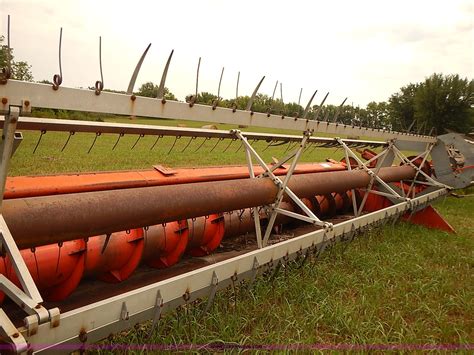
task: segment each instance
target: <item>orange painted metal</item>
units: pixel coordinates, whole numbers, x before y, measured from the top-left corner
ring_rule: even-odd
[[[186,249],[189,239],[189,230],[187,226],[187,221],[177,221],[151,226],[145,229],[145,248],[142,260],[148,265],[155,268],[164,268],[169,267],[175,264],[179,261]]]
[[[409,222],[414,224],[421,225],[428,228],[441,230],[450,233],[456,233],[454,229],[439,213],[436,209],[429,205],[421,210],[411,215],[407,214],[403,216],[403,219]]]
[[[68,174],[37,176],[20,176],[7,178],[4,196],[5,199],[75,193],[155,186],[183,184],[198,182],[217,181],[249,178],[248,168],[244,166],[224,166],[220,167],[186,168],[174,169],[169,173],[161,169],[134,171],[101,172],[93,173]],[[293,174],[319,173],[321,172],[345,170],[345,165],[336,163],[306,163],[298,165]],[[274,173],[281,176],[286,174],[288,166],[284,164],[283,168],[276,169]],[[263,169],[259,166],[253,166],[257,175],[263,173]]]
[[[85,252],[86,248],[85,241],[81,239],[65,242],[61,244],[56,244],[41,246],[36,248],[20,250],[21,255],[25,261],[27,267],[43,298],[47,301],[59,301],[68,297],[75,289],[83,276],[85,269]],[[20,288],[21,286],[13,267],[8,257],[2,257],[0,260],[0,274],[4,275]],[[4,295],[0,292],[0,304],[3,299]]]
[[[88,238],[87,245],[86,268],[86,275],[92,275],[103,281],[113,283],[121,282],[129,277],[139,265],[142,256],[144,245],[144,235],[142,227],[128,231],[113,233],[110,237],[107,244],[104,249],[107,237],[104,235]]]
[[[223,214],[213,214],[213,215],[197,218],[188,219],[188,231],[189,229],[190,240],[187,253],[193,256],[203,256],[211,253],[220,245],[225,233],[225,220]]]

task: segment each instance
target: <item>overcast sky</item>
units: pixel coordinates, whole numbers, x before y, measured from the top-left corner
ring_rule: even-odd
[[[337,104],[347,95],[349,104],[364,105],[371,101],[383,101],[407,83],[421,81],[434,72],[456,73],[469,78],[473,77],[474,9],[473,2],[468,0],[431,1],[413,0],[381,1],[364,0],[352,1],[274,1],[252,0],[218,1],[206,0],[192,1],[170,0],[166,1],[48,0],[1,0],[0,32],[6,35],[7,15],[11,14],[11,42],[16,60],[26,60],[32,67],[35,80],[49,79],[58,71],[58,48],[59,28],[63,26],[63,86],[88,87],[99,79],[98,49],[99,36],[102,36],[104,81],[107,88],[125,91],[137,61],[148,43],[152,45],[138,78],[136,89],[147,80],[159,83],[165,62],[171,50],[175,50],[166,85],[182,101],[186,94],[194,92],[195,74],[198,58],[202,57],[199,91],[208,91],[216,94],[221,68],[225,67],[221,95],[226,98],[234,97],[237,72],[241,72],[239,94],[250,94],[262,76],[267,76],[260,91],[271,96],[276,79],[283,83],[283,97],[285,102],[298,100],[299,90],[303,88],[301,104],[305,104],[314,90],[319,89],[315,102],[322,99],[323,92],[330,91],[329,102]]]

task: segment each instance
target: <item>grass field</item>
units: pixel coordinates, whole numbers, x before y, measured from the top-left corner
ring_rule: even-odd
[[[259,278],[253,286],[219,292],[211,313],[202,315],[203,303],[189,306],[167,315],[160,322],[159,329],[148,339],[150,324],[142,324],[136,329],[115,336],[102,344],[194,344],[198,346],[223,345],[242,350],[244,346],[289,349],[296,345],[320,344],[313,349],[319,349],[321,344],[370,345],[377,351],[394,344],[398,350],[414,350],[413,346],[429,345],[434,347],[442,345],[474,344],[474,197],[459,198],[449,197],[435,205],[457,230],[456,236],[404,223],[386,226],[360,236],[350,244],[340,245],[300,268],[290,267],[271,280]],[[24,132],[25,138],[12,160],[11,175],[141,168],[148,168],[155,164],[182,166],[240,164],[245,162],[244,152],[236,141],[223,153],[228,143],[223,142],[211,153],[215,141],[206,142],[201,151],[194,151],[201,141],[193,141],[185,153],[181,153],[188,139],[178,140],[172,153],[167,154],[174,138],[163,138],[151,152],[154,137],[144,137],[132,151],[136,137],[126,136],[121,139],[116,150],[111,151],[117,136],[100,136],[89,155],[87,152],[95,136],[77,134],[73,136],[67,148],[61,152],[68,133],[45,133],[35,154],[32,154],[39,137],[38,133]],[[331,149],[310,149],[303,156],[302,161],[322,161],[327,157],[340,160],[343,151]],[[266,161],[284,155],[286,146],[271,148],[264,151],[266,144],[262,142],[254,145]],[[157,120],[135,120],[136,123],[176,125],[175,121]],[[203,123],[184,122],[188,127],[199,126]],[[115,120],[129,123],[128,118]],[[219,126],[225,130],[231,126]],[[466,193],[474,193],[473,188]]]
[[[219,292],[211,313],[202,315],[203,304],[193,305],[166,316],[160,321],[159,330],[148,340],[149,324],[142,325],[137,329],[116,336],[103,344],[166,344],[171,345],[193,344],[197,346],[224,346],[228,348],[243,349],[247,346],[256,349],[294,349],[296,345],[303,349],[318,349],[337,344],[343,349],[352,348],[381,350],[391,346],[398,350],[433,349],[452,349],[474,346],[474,223],[474,197],[459,198],[449,197],[435,205],[456,229],[458,234],[453,235],[401,222],[393,226],[386,226],[360,236],[350,244],[341,244],[300,268],[291,267],[271,280],[261,278],[251,287]]]

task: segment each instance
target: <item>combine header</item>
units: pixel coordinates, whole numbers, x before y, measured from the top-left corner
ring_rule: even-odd
[[[141,322],[151,319],[156,326],[162,313],[206,296],[209,308],[217,290],[244,280],[253,281],[257,275],[295,260],[303,262],[312,254],[318,254],[339,240],[350,240],[368,228],[403,218],[430,227],[453,231],[429,204],[453,189],[469,186],[473,178],[474,153],[472,145],[459,135],[428,136],[338,123],[337,116],[319,119],[322,102],[313,120],[308,118],[313,96],[300,118],[253,111],[252,106],[261,82],[251,96],[246,110],[219,107],[219,97],[211,107],[196,103],[198,89],[188,103],[165,100],[164,89],[171,56],[167,62],[156,99],[133,95],[134,84],[149,45],[134,71],[126,95],[103,91],[103,76],[95,85],[95,90],[62,87],[62,72],[55,75],[52,85],[10,80],[10,68],[3,68],[0,88],[2,137],[0,175],[1,197],[0,234],[1,238],[0,283],[2,306],[0,310],[0,329],[3,348],[19,352],[41,353],[54,349],[68,351],[87,349],[87,345]],[[171,170],[158,165],[149,170],[83,173],[60,175],[7,177],[10,160],[22,138],[20,131],[37,131],[40,139],[47,132],[65,132],[64,150],[75,133],[90,133],[92,148],[100,135],[116,135],[118,144],[122,136],[155,137],[153,148],[163,137],[172,137],[171,152],[177,140],[183,138],[198,149],[208,141],[230,145],[234,141],[246,158],[246,166],[183,168]],[[156,118],[181,119],[239,126],[300,131],[300,135],[244,132],[238,129],[220,130],[35,118],[30,116],[33,107]],[[342,161],[300,163],[300,156],[309,149],[339,148],[345,153]],[[254,143],[263,141],[270,146],[287,144],[287,155],[271,163],[264,161]],[[365,137],[361,139],[317,137],[318,132],[340,137]]]

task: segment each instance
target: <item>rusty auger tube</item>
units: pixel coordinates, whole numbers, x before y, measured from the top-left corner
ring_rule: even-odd
[[[270,178],[261,178],[197,183],[178,185],[137,188],[109,191],[103,191],[74,194],[15,199],[4,201],[3,215],[20,249],[55,243],[91,236],[104,234],[217,213],[270,204],[274,201],[278,191],[277,187]],[[293,176],[288,186],[296,194],[301,197],[306,197],[334,192],[343,192],[353,188],[361,188],[367,186],[371,177],[363,170],[305,174]],[[413,179],[416,170],[408,166],[382,168],[379,173],[379,177],[387,182]]]

